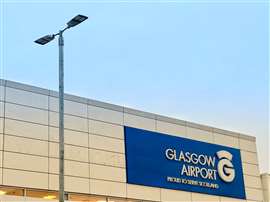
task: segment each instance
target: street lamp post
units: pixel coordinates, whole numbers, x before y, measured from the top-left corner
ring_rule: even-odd
[[[64,147],[64,57],[63,53],[64,54],[63,50],[64,46],[63,32],[59,31],[58,45],[59,47],[59,202],[64,202],[65,197],[64,196]]]
[[[66,30],[79,24],[88,18],[87,16],[79,15],[77,15],[68,22],[66,28],[65,28],[57,33],[52,35],[47,35],[36,40],[35,39],[35,43],[37,43],[41,45],[44,45],[51,41],[55,38],[55,36],[59,35],[58,39],[59,53],[59,202],[64,202],[65,198],[64,189],[64,41],[63,34]]]

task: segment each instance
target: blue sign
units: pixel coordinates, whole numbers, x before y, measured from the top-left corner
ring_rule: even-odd
[[[194,192],[198,192],[212,195],[216,195],[244,199],[246,198],[243,178],[243,174],[241,162],[240,150],[219,145],[206,143],[189,139],[133,128],[125,126],[125,143],[126,161],[127,183],[141,185]]]

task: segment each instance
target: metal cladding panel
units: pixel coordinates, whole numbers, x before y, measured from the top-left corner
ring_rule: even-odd
[[[193,140],[164,134],[125,126],[125,143],[126,161],[127,183],[148,186],[187,191],[244,199],[246,198],[241,160],[240,150],[228,147]]]

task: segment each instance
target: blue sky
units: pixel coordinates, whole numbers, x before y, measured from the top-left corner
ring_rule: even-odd
[[[58,59],[57,40],[45,46],[38,46],[32,42],[41,36],[58,31],[70,18],[79,13],[87,15],[90,19],[77,27],[65,33],[65,88],[66,92],[99,100],[160,114],[257,136],[259,155],[262,172],[269,171],[268,150],[269,143],[268,96],[269,89],[268,14],[267,1],[157,1],[53,1],[14,1],[1,0],[1,77],[7,79],[57,90],[58,82]]]

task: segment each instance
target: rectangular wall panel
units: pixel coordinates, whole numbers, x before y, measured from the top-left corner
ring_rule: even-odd
[[[28,171],[43,172],[47,173],[48,171],[48,158],[46,157],[36,156],[23,154],[8,152],[4,152],[4,166],[5,168],[18,169],[26,170]]]
[[[90,179],[90,192],[91,194],[100,195],[111,196],[127,198],[126,189],[126,184],[117,182],[107,181],[100,180]]]
[[[113,138],[111,138],[95,135],[90,134],[89,143],[89,147],[94,149],[98,149],[108,151],[116,152],[120,153],[124,153],[124,140],[117,139]]]
[[[64,113],[77,116],[83,117],[87,117],[87,105],[82,103],[70,101],[68,100],[64,100]],[[52,97],[50,95],[49,102],[50,106],[50,110],[53,111],[58,112],[59,110],[58,111],[59,106],[59,102],[58,98]]]
[[[88,147],[88,133],[84,132],[71,130],[65,129],[64,132],[65,139],[64,137],[65,144],[69,144],[78,146],[87,147]],[[55,127],[49,127],[49,135],[50,141],[57,142],[59,142],[59,129]]]
[[[34,123],[30,123],[22,121],[15,120],[9,119],[5,119],[5,134],[6,134],[25,137],[30,138],[45,140],[48,140],[48,126]]]
[[[89,119],[100,120],[105,122],[119,124],[119,125],[123,125],[123,112],[120,112],[112,110],[99,107],[89,105],[88,108],[88,117]]]
[[[89,120],[89,128],[90,128],[89,132],[93,134],[105,136],[122,139],[124,139],[124,130],[123,126],[118,125],[104,122],[101,121]]]
[[[30,107],[22,106],[14,104],[6,103],[5,106],[5,114],[7,118],[15,119],[25,121],[47,125],[48,125],[48,111],[40,109],[38,109]]]
[[[48,142],[46,141],[37,140],[13,136],[5,135],[4,142],[4,150],[7,151],[16,152],[20,153],[37,155],[44,156],[48,156]]]
[[[125,155],[123,154],[111,152],[94,149],[89,149],[89,153],[90,163],[98,164],[103,165],[118,167],[120,167],[124,168],[125,166]]]
[[[153,119],[143,117],[134,115],[132,114],[124,113],[124,125],[127,126],[140,128],[149,130],[154,131],[156,130],[156,121]]]
[[[156,131],[159,132],[173,135],[174,136],[185,137],[186,135],[186,126],[175,124],[170,123],[161,121],[159,121],[157,119],[156,124]]]
[[[65,175],[70,176],[86,178],[89,178],[89,163],[79,162],[75,161],[65,160]],[[50,158],[49,161],[50,169],[49,167],[49,172],[53,174],[59,174],[59,159],[54,158]]]
[[[45,109],[47,110],[48,108],[48,96],[40,94],[22,90],[17,89],[13,88],[6,87],[6,102],[16,103],[33,107]]]
[[[121,168],[119,168],[107,166],[102,165],[90,164],[90,178],[107,180],[110,181],[122,182],[126,182],[126,174],[125,169]]]
[[[84,118],[68,115],[64,115],[64,127],[67,129],[75,130],[77,131],[88,132],[88,122],[86,118]],[[59,114],[55,112],[49,112],[50,127],[51,126],[58,127],[59,125]]]
[[[214,137],[212,132],[199,129],[195,128],[187,127],[187,138],[193,139],[195,140],[211,143],[215,142],[214,141]]]
[[[28,187],[42,189],[48,189],[48,174],[35,172],[24,171],[8,169],[3,169],[3,184],[13,186],[24,187]]]

